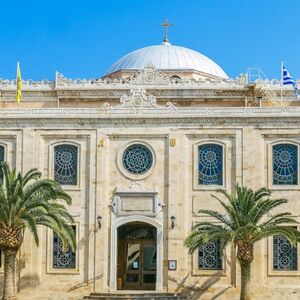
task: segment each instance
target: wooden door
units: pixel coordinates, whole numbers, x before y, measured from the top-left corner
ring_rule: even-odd
[[[123,288],[133,290],[155,290],[156,278],[156,241],[152,240],[146,240],[127,240],[125,244],[125,258],[124,265]]]

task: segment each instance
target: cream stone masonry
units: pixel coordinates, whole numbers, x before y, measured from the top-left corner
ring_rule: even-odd
[[[54,146],[62,144],[78,146],[77,172],[77,185],[62,185],[74,200],[69,209],[75,220],[78,246],[75,269],[53,269],[52,260],[53,251],[52,232],[44,228],[39,228],[41,242],[38,249],[28,231],[18,259],[17,287],[20,291],[19,299],[43,299],[47,290],[47,297],[54,299],[77,299],[92,292],[123,292],[128,289],[151,290],[159,292],[197,292],[196,288],[205,288],[204,299],[238,299],[239,271],[234,249],[228,247],[223,258],[223,270],[201,270],[198,265],[198,254],[189,255],[184,242],[193,225],[202,220],[214,221],[198,213],[200,209],[222,209],[211,196],[220,187],[232,192],[236,183],[246,185],[255,189],[264,186],[272,188],[273,197],[284,197],[289,200],[285,207],[296,216],[300,216],[300,199],[299,174],[297,186],[272,186],[273,161],[272,146],[279,142],[297,145],[299,162],[300,132],[300,105],[291,87],[283,87],[283,98],[279,100],[281,86],[279,80],[248,82],[246,75],[242,75],[235,79],[207,76],[193,77],[189,70],[170,70],[166,72],[157,69],[150,63],[134,74],[127,71],[97,79],[69,79],[57,72],[54,81],[44,81],[36,82],[29,80],[23,82],[23,100],[18,104],[15,100],[16,81],[0,80],[0,143],[5,149],[5,159],[19,171],[24,172],[33,167],[37,167],[45,177],[54,178]],[[273,255],[270,241],[266,240],[256,244],[252,273],[253,289],[264,299],[300,298],[299,280],[299,268],[296,272],[272,270]],[[223,185],[198,185],[199,163],[198,145],[213,143],[223,146]],[[128,147],[137,144],[144,145],[152,156],[149,167],[143,171],[134,173],[123,164],[123,153]],[[135,153],[132,159],[137,165],[143,161],[139,153]],[[168,268],[170,259],[177,262],[176,271]],[[140,257],[149,262],[148,270],[143,269],[139,263],[144,263]],[[300,260],[300,250],[298,246],[298,265]]]

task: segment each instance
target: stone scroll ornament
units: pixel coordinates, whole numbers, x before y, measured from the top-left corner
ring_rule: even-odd
[[[119,105],[114,105],[112,106],[107,102],[102,105],[99,110],[99,114],[112,113],[129,113],[142,114],[146,113],[157,114],[174,114],[178,112],[178,108],[171,102],[167,102],[166,105],[157,105],[156,98],[152,95],[147,95],[145,89],[140,88],[136,88],[130,90],[129,94],[126,94],[121,97]]]

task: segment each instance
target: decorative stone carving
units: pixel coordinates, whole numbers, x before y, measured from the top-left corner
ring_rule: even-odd
[[[160,71],[155,68],[153,64],[149,63],[150,64],[147,64],[143,70],[141,70],[132,77],[130,78],[132,85],[165,85],[169,86],[169,78],[167,75]]]
[[[178,109],[173,103],[169,102],[165,105],[158,105],[156,102],[156,98],[152,95],[146,95],[146,90],[138,88],[136,89],[131,89],[129,95],[127,94],[123,95],[120,100],[121,104],[117,105],[111,106],[107,103],[104,103],[100,108],[99,113],[113,113],[117,111],[124,112],[124,113],[128,112],[132,112],[136,114],[140,114],[150,112],[154,109],[161,113],[168,113],[170,114],[177,113]]]
[[[117,215],[137,215],[154,216],[158,214],[162,209],[163,205],[156,191],[152,189],[146,189],[136,182],[133,182],[129,188],[125,189],[116,188],[114,197],[111,205],[113,213]]]

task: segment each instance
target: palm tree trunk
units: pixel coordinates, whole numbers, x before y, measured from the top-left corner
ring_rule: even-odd
[[[3,296],[2,300],[9,300],[16,299],[15,292],[15,260],[17,252],[18,251],[11,251],[7,250],[9,251],[4,251],[4,281]]]
[[[249,300],[251,299],[250,288],[250,282],[251,264],[248,262],[240,262],[241,270],[241,289],[240,300]]]

